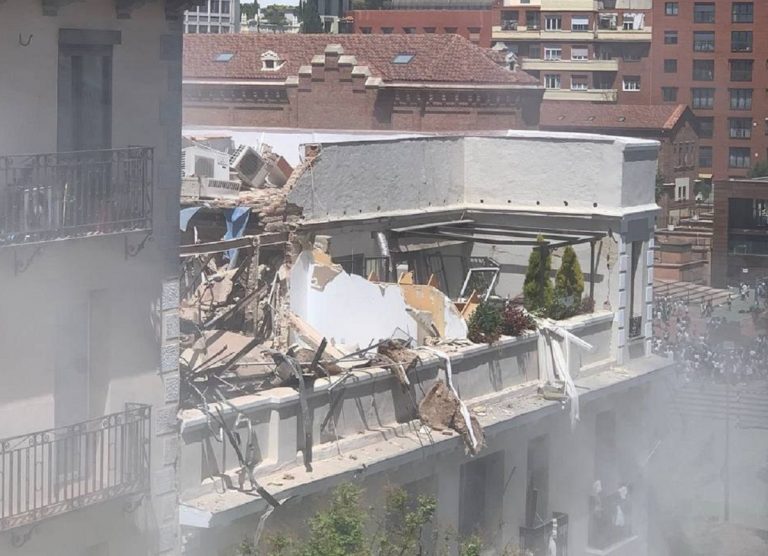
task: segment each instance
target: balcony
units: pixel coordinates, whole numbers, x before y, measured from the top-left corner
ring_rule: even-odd
[[[580,101],[603,102],[616,102],[617,98],[617,89],[588,89],[584,90],[558,89],[547,89],[544,93],[543,100],[557,100]]]
[[[598,29],[595,33],[595,39],[600,41],[619,42],[650,42],[652,38],[652,28],[647,26],[642,29],[638,30],[610,29]]]
[[[0,246],[29,244],[96,234],[106,234],[151,229],[153,168],[153,149],[144,147],[131,147],[122,149],[4,156],[0,157]]]
[[[588,60],[570,60],[566,59],[560,60],[549,60],[530,58],[526,58],[522,60],[522,70],[549,71],[607,71],[614,72],[618,71],[618,60],[600,60],[596,59]]]
[[[492,26],[492,39],[497,40],[557,40],[580,41],[591,41],[595,38],[593,32],[567,29],[550,30],[542,29],[542,25],[530,25],[512,24],[512,22],[506,22],[502,25],[498,26]]]
[[[626,554],[635,554],[637,549],[636,543],[639,539],[632,531],[632,524],[631,505],[628,500],[629,490],[624,490],[623,497],[621,489],[607,496],[601,495],[593,495],[589,497],[590,514],[588,524],[588,546],[585,552],[591,556],[622,556]]]
[[[520,537],[521,548],[524,554],[530,554],[533,556],[548,556],[552,553],[549,550],[549,542],[553,529],[553,522],[557,523],[555,532],[556,556],[567,556],[568,534],[568,515],[554,511],[551,519],[535,527],[520,527],[519,531]]]
[[[127,495],[145,491],[149,487],[150,455],[150,406],[127,403],[124,411],[73,425],[0,440],[0,532],[31,524],[61,514]]]

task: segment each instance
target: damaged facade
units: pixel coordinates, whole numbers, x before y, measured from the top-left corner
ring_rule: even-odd
[[[190,200],[184,209],[198,208],[187,222],[182,251],[182,304],[181,521],[185,554],[230,554],[241,541],[281,530],[297,530],[338,483],[361,483],[374,501],[390,483],[437,498],[436,527],[466,536],[479,533],[493,554],[515,546],[537,555],[592,554],[647,554],[649,527],[644,472],[653,454],[659,425],[645,407],[659,395],[668,362],[651,355],[653,272],[654,187],[659,144],[648,140],[559,133],[510,132],[505,136],[437,137],[311,145],[285,184],[246,185],[232,200]],[[553,255],[555,271],[566,247],[573,247],[584,269],[586,310],[566,320],[537,319],[535,329],[482,344],[470,342],[469,322],[483,300],[518,303],[532,247]],[[235,210],[249,217],[238,225]],[[254,198],[275,199],[265,207]]]

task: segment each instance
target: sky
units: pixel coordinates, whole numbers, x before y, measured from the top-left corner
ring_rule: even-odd
[[[293,6],[299,6],[299,0],[260,0],[259,4],[261,8],[276,4],[282,5]],[[241,4],[249,4],[253,3],[253,0],[241,0]]]

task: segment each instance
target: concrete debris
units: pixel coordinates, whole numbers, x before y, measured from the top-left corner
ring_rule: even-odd
[[[437,381],[427,393],[419,405],[419,416],[422,422],[434,430],[441,431],[451,427],[459,404],[458,398],[450,391],[443,381]]]
[[[407,342],[399,339],[393,339],[385,341],[378,346],[377,350],[378,354],[387,358],[393,363],[392,370],[395,374],[402,385],[407,386],[411,385],[408,377],[408,373],[416,368],[420,361],[418,354],[409,348]]]
[[[468,428],[466,419],[463,413],[460,400],[443,381],[437,381],[427,393],[419,405],[419,417],[424,424],[437,431],[445,431],[450,428],[461,435],[469,452],[473,455],[479,453],[485,444],[483,430],[475,415],[470,414],[471,433]]]

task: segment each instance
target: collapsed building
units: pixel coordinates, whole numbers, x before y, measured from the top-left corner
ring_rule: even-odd
[[[182,375],[180,518],[186,554],[226,554],[246,538],[257,543],[262,532],[299,526],[339,483],[359,482],[373,499],[389,484],[402,485],[408,492],[433,495],[437,502],[435,527],[456,531],[460,537],[479,533],[485,545],[499,553],[512,545],[534,554],[623,554],[647,554],[650,533],[644,472],[659,442],[658,416],[645,410],[660,396],[669,362],[651,354],[655,204],[654,189],[659,144],[649,140],[561,133],[513,132],[502,135],[341,142],[307,146],[305,157],[281,186],[264,181],[223,199],[188,198],[182,205]],[[483,301],[519,302],[531,250],[539,249],[557,262],[570,245],[586,269],[583,311],[567,319],[536,318],[536,328],[483,344],[468,340],[471,315]]]

